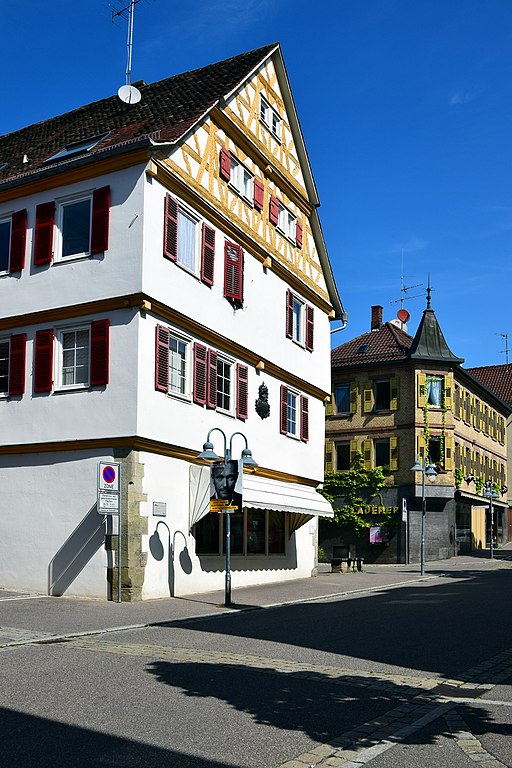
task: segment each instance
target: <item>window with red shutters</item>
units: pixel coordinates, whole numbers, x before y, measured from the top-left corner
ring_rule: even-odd
[[[272,194],[270,198],[269,211],[269,219],[272,224],[277,225],[279,217],[279,203],[277,198]]]
[[[302,225],[297,219],[296,224],[296,245],[300,248],[302,247],[303,239],[303,230]]]
[[[248,367],[239,363],[236,365],[236,380],[237,392],[236,415],[238,419],[246,420],[248,416]]]
[[[306,323],[305,346],[308,351],[313,351],[314,339],[314,309],[311,305],[306,305]]]
[[[157,324],[156,329],[156,348],[155,355],[156,359],[155,370],[155,388],[159,391],[167,392],[169,383],[169,341],[170,333],[168,328]]]
[[[220,177],[225,180],[229,182],[231,173],[231,155],[230,151],[226,147],[222,147],[220,151],[220,167],[219,169]]]
[[[212,286],[214,281],[214,268],[215,246],[215,230],[203,222],[202,229],[202,246],[201,269],[201,280],[206,284]]]
[[[34,241],[34,265],[42,265],[51,263],[53,252],[54,219],[55,217],[55,204],[53,201],[47,203],[39,204],[36,208],[36,217]]]
[[[12,396],[19,396],[24,394],[25,390],[25,371],[26,349],[26,334],[17,334],[10,337],[9,364],[9,374],[8,393]]]
[[[286,435],[288,432],[288,389],[285,385],[281,385],[280,390],[280,433]]]
[[[224,286],[224,296],[239,303],[243,302],[243,251],[241,247],[232,243],[226,241],[225,246],[225,263]]]
[[[92,220],[91,229],[91,245],[90,250],[91,254],[102,253],[108,249],[109,233],[110,193],[110,187],[109,185],[96,189],[93,194]]]
[[[164,240],[163,253],[165,257],[173,261],[177,261],[178,241],[178,203],[168,192],[165,199],[164,222]]]
[[[26,236],[27,228],[27,211],[24,209],[13,213],[11,221],[12,225],[10,249],[9,269],[10,273],[22,271],[25,265]]]
[[[194,372],[193,395],[194,402],[198,404],[205,405],[207,396],[207,348],[196,342],[194,344]]]
[[[53,381],[53,358],[54,336],[53,329],[45,329],[36,332],[35,340],[34,361],[34,389],[35,393],[51,392]]]
[[[208,349],[207,354],[207,399],[206,404],[209,409],[217,409],[217,378],[218,354],[215,350]]]
[[[291,339],[293,336],[293,316],[294,298],[292,292],[288,289],[286,293],[286,337]]]
[[[254,206],[257,210],[262,211],[264,206],[264,185],[259,179],[255,177],[254,180]]]
[[[90,386],[104,386],[108,384],[109,378],[109,331],[110,323],[108,319],[104,319],[91,322],[90,362]]]
[[[300,437],[303,442],[307,442],[309,439],[309,404],[307,396],[301,396],[300,401]]]

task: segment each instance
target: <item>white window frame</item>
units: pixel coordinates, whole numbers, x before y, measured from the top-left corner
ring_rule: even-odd
[[[0,275],[4,275],[9,274],[10,266],[10,257],[12,238],[12,214],[0,216],[0,225],[8,223],[9,225],[9,239],[7,253],[7,265],[6,269],[0,269]]]
[[[260,95],[260,120],[270,132],[275,139],[280,143],[282,140],[282,119],[278,112],[272,107],[267,99],[262,95]]]
[[[76,195],[56,200],[56,216],[54,261],[59,262],[66,262],[78,259],[87,258],[91,256],[92,218],[93,208],[93,195],[92,191],[86,191]],[[85,201],[89,201],[90,206],[89,217],[89,245],[86,251],[69,254],[65,256],[62,254],[63,248],[64,211],[66,207]]]
[[[217,401],[216,410],[227,415],[234,416],[236,400],[236,393],[235,389],[236,385],[235,372],[235,362],[233,359],[229,358],[224,355],[218,354],[217,361]],[[229,371],[229,408],[227,409],[218,404],[219,394],[219,363],[221,363],[227,367]]]
[[[202,218],[188,206],[180,201],[178,201],[177,220],[177,255],[176,264],[199,279],[200,274],[200,254],[202,230]],[[194,263],[193,268],[180,259],[180,215],[184,216],[193,222],[194,226],[194,251],[193,255]]]
[[[10,337],[0,337],[0,345],[5,344],[7,345],[7,380],[6,385],[7,385],[5,390],[0,388],[0,399],[3,398],[8,397],[9,385],[9,380],[10,358]]]
[[[294,244],[296,244],[296,239],[297,231],[296,233],[297,217],[279,201],[278,202],[278,221],[276,227],[284,236]]]
[[[57,355],[56,354],[57,364],[57,374],[55,390],[64,391],[88,389],[90,387],[91,357],[91,323],[81,324],[82,325],[68,326],[55,329],[55,339]],[[81,331],[88,331],[88,375],[87,382],[68,384],[64,384],[63,380],[64,366],[63,356],[64,356],[63,338],[65,333],[75,333]]]
[[[301,436],[300,424],[301,414],[300,407],[301,409],[301,402],[300,393],[297,391],[292,389],[288,389],[287,396],[287,436],[299,440]],[[290,416],[291,406],[290,404],[292,397],[294,401],[293,408],[295,412],[294,432],[289,430],[290,422]]]
[[[306,308],[306,302],[297,295],[292,292],[292,341],[301,347],[305,347],[305,338]],[[296,306],[298,309],[298,316],[296,313]]]
[[[180,392],[172,388],[171,383],[172,379],[171,372],[171,362],[172,350],[169,345],[169,365],[168,394],[173,397],[177,398],[181,400],[191,401],[191,379],[192,339],[169,328],[169,344],[172,339],[185,345],[185,374],[183,378],[184,384],[184,393]]]
[[[254,174],[247,169],[231,152],[230,159],[230,175],[229,186],[240,196],[245,200],[252,205],[254,204]]]

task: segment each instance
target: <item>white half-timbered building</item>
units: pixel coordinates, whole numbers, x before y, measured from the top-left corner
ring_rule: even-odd
[[[325,399],[330,391],[330,321],[343,315],[317,216],[318,198],[279,46],[273,45],[149,85],[136,83],[142,97],[138,104],[126,104],[114,96],[0,137],[0,587],[106,598],[115,595],[117,580],[117,520],[97,513],[98,462],[120,462],[121,470],[123,600],[134,600],[220,589],[224,583],[223,515],[208,512],[208,467],[197,459],[210,429],[223,430],[237,458],[247,442],[258,467],[244,474],[243,511],[231,515],[232,587],[307,576],[314,572],[317,515],[329,513],[329,505],[315,490],[323,479]],[[212,440],[219,456],[224,452],[222,433],[214,430]]]

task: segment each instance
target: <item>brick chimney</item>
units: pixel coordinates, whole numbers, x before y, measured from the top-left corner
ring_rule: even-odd
[[[375,305],[371,307],[371,330],[379,330],[383,324],[382,320],[383,314],[383,307],[380,305]]]

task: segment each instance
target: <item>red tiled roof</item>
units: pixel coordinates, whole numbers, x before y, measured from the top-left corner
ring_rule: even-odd
[[[512,407],[512,364],[502,364],[504,365],[485,366],[465,369],[470,375],[498,396],[503,401],[507,404]]]
[[[278,44],[272,44],[199,69],[176,75],[149,85],[136,83],[143,97],[137,105],[124,104],[116,95],[90,104],[0,137],[0,184],[14,181],[46,168],[57,168],[70,161],[69,157],[50,163],[44,162],[67,146],[109,133],[106,137],[89,152],[73,156],[73,161],[79,157],[96,155],[103,150],[119,147],[149,137],[159,142],[173,142],[179,138],[220,99],[232,92]],[[22,163],[25,154],[29,162]]]
[[[408,351],[412,344],[413,338],[392,323],[387,322],[379,329],[363,334],[331,351],[331,362],[332,368],[340,368],[400,361],[406,359]]]

